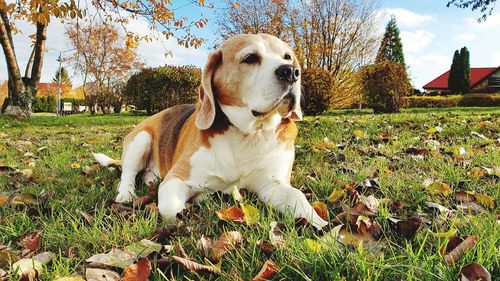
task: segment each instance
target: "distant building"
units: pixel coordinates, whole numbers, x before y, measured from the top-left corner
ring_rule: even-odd
[[[491,67],[487,68],[470,68],[470,87],[472,93],[491,92],[496,92],[500,91],[500,67]],[[444,73],[425,85],[423,87],[426,92],[430,92],[449,93],[448,84],[449,70]]]

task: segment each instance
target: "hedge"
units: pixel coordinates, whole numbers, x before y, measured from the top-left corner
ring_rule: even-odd
[[[302,93],[305,105],[303,109],[305,115],[318,115],[329,109],[332,105],[333,101],[333,78],[329,71],[318,68],[308,68],[303,70],[302,75]]]
[[[436,108],[457,107],[480,106],[500,106],[500,93],[494,94],[476,94],[473,93],[469,94],[462,95],[442,96],[417,96],[403,97],[403,107],[408,108]]]
[[[134,74],[128,81],[123,92],[127,100],[128,104],[134,105],[138,109],[145,109],[149,115],[160,111],[164,109],[178,104],[189,103],[196,103],[198,96],[198,91],[201,80],[201,70],[193,66],[168,66],[153,68],[147,68],[138,73]]]
[[[33,112],[50,112],[55,113],[57,108],[57,101],[55,97],[53,96],[48,96],[46,97],[35,97],[35,99],[32,104]]]

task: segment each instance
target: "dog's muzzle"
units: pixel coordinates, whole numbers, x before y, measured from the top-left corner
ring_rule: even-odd
[[[255,110],[251,110],[253,116],[257,117],[261,117],[264,116],[273,111],[276,110],[280,113],[280,115],[284,117],[285,116],[293,110],[297,101],[296,95],[292,92],[288,92],[285,96],[274,105],[269,111],[265,112],[260,112]]]

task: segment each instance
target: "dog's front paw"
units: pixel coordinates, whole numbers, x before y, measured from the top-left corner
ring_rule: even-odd
[[[120,203],[125,203],[132,202],[133,200],[136,196],[134,192],[119,192],[115,200],[115,202]]]

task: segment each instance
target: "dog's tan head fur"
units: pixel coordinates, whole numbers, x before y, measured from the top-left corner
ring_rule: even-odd
[[[249,133],[257,129],[263,128],[284,118],[288,118],[293,120],[302,118],[302,113],[300,107],[300,65],[290,46],[276,37],[265,34],[247,34],[234,37],[210,54],[202,76],[202,84],[200,88],[200,101],[201,105],[196,120],[196,126],[202,130],[210,128],[214,122],[218,105],[231,123],[243,131]]]

